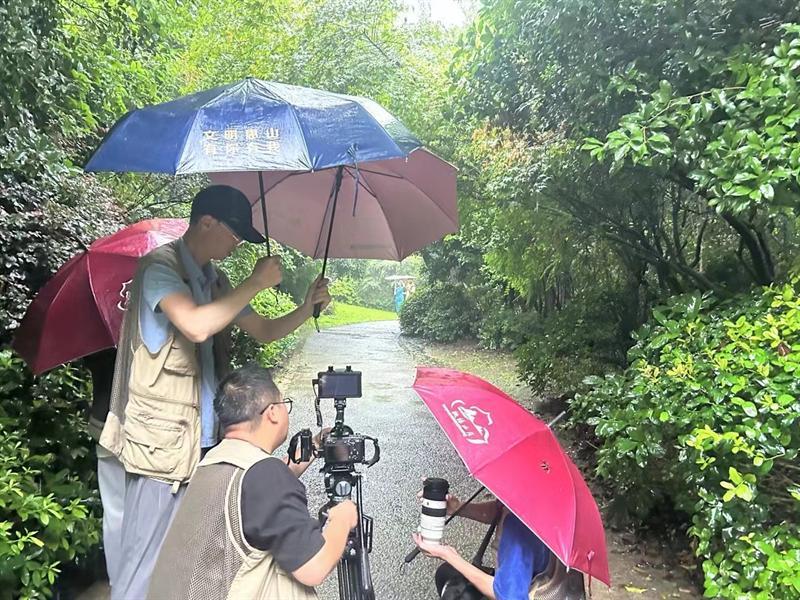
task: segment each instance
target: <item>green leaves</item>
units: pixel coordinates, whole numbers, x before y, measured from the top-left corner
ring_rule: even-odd
[[[94,461],[88,447],[93,444],[85,432],[81,414],[90,392],[74,368],[59,368],[33,381],[21,360],[7,351],[0,351],[0,379],[4,384],[0,389],[0,583],[4,592],[25,598],[50,597],[61,564],[88,553],[98,545],[100,533],[99,500],[94,484]]]
[[[735,85],[713,88],[689,95],[675,97],[668,82],[662,81],[649,102],[642,104],[639,109],[622,117],[618,128],[610,132],[604,141],[588,137],[582,146],[597,160],[610,160],[610,171],[617,172],[627,164],[647,166],[674,178],[687,177],[696,184],[688,186],[720,210],[736,214],[762,207],[769,216],[782,213],[786,207],[776,201],[778,190],[795,189],[800,182],[800,134],[794,126],[798,122],[796,68],[800,63],[799,35],[793,28],[784,28],[786,35],[770,56],[764,53],[746,54],[741,50],[734,51],[729,60],[730,78],[737,80]],[[644,132],[643,136],[634,137],[631,132]],[[797,63],[787,61],[790,55]]]
[[[723,502],[730,502],[735,496],[749,503],[753,498],[753,487],[751,484],[755,483],[756,479],[754,475],[748,474],[743,476],[733,467],[729,467],[729,477],[730,481],[721,481],[720,485],[727,490],[723,496]]]
[[[794,523],[800,506],[800,489],[795,464],[800,448],[800,380],[793,375],[799,358],[790,348],[800,342],[800,281],[761,289],[721,302],[709,296],[683,296],[655,310],[649,327],[641,330],[629,355],[632,364],[624,373],[590,380],[593,390],[573,400],[574,418],[595,423],[595,435],[601,440],[597,469],[616,490],[625,490],[625,502],[635,516],[642,518],[661,500],[691,515],[690,535],[697,540],[697,554],[703,565],[706,598],[790,598],[797,595],[795,584],[800,576],[800,544]],[[764,564],[776,569],[765,575]]]

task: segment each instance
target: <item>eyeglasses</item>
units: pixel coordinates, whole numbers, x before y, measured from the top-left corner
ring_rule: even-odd
[[[292,411],[293,403],[293,399],[289,398],[280,401],[267,404],[259,413],[261,415],[272,405],[283,404],[287,404],[287,414],[290,414]]]
[[[224,228],[236,242],[238,245],[242,244],[243,240],[227,223],[218,219],[218,223],[222,225]]]

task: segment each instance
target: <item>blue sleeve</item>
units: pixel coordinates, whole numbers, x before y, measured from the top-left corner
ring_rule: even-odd
[[[158,352],[167,340],[171,325],[167,317],[158,307],[161,300],[168,295],[178,292],[192,295],[189,287],[174,270],[160,264],[152,264],[144,271],[141,291],[140,316],[139,314],[140,332],[143,342],[151,353]]]
[[[144,302],[152,312],[157,312],[158,303],[168,295],[175,293],[184,293],[191,296],[191,290],[187,283],[183,281],[180,277],[173,269],[161,264],[152,264],[145,271],[143,275],[142,293]]]
[[[539,573],[546,569],[549,561],[550,551],[517,517],[510,513],[505,518],[500,539],[497,560],[498,565],[494,577],[493,590],[497,600],[527,600],[532,579]]]

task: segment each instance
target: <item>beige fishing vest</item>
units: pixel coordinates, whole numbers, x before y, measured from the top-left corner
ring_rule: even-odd
[[[127,472],[151,477],[178,485],[189,480],[197,465],[200,454],[200,368],[197,347],[173,326],[166,342],[157,353],[150,353],[140,336],[139,312],[142,299],[141,286],[144,269],[153,264],[162,264],[174,270],[184,280],[189,281],[176,247],[177,241],[157,249],[141,258],[130,289],[130,295],[123,322],[115,368],[109,412],[100,437],[100,444],[118,457],[124,465]],[[229,367],[230,329],[225,329],[214,337],[216,375],[221,378]],[[218,271],[217,285],[211,287],[213,300],[230,290],[230,284],[222,272]]]
[[[241,484],[248,469],[261,460],[280,460],[248,442],[232,439],[225,439],[210,451],[200,463],[162,546],[151,581],[148,597],[152,600],[315,600],[317,596],[314,589],[303,585],[278,565],[270,553],[254,548],[247,543],[241,526]]]

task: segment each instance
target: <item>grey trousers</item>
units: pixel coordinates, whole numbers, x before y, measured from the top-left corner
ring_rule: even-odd
[[[122,532],[122,558],[116,582],[111,591],[112,600],[142,600],[146,598],[151,576],[164,538],[186,490],[186,485],[182,485],[174,495],[171,485],[143,476],[127,473]]]
[[[97,448],[98,462],[97,466],[98,484],[103,510],[103,543],[109,583],[113,588],[116,584],[121,561],[121,545],[122,527],[126,481],[126,473],[123,465],[114,455],[99,446]]]

